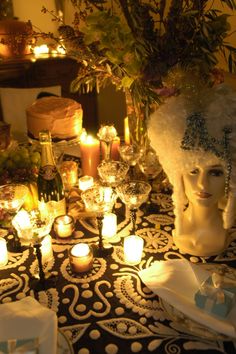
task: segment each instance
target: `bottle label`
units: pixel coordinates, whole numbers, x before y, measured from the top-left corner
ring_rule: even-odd
[[[42,215],[52,215],[54,219],[55,218],[60,215],[62,215],[66,214],[66,203],[65,198],[64,198],[59,201],[54,201],[54,200],[47,202],[39,201],[39,203],[38,207]]]
[[[50,165],[46,165],[42,167],[41,167],[39,171],[39,173],[42,177],[42,178],[46,180],[50,180],[54,179],[57,173],[57,171],[56,166]]]

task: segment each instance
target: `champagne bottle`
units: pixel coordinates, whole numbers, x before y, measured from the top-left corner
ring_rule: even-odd
[[[41,147],[41,164],[37,181],[39,209],[42,215],[51,214],[54,218],[59,215],[66,214],[66,203],[64,194],[63,183],[59,172],[58,171],[55,163],[52,149],[51,136],[50,132],[48,130],[44,130],[39,133],[39,139]]]

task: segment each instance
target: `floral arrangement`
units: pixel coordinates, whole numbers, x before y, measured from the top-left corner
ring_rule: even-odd
[[[85,93],[96,89],[99,93],[100,89],[110,83],[130,94],[129,99],[135,109],[141,110],[146,117],[156,104],[160,104],[166,96],[176,94],[179,88],[168,86],[169,72],[175,72],[176,67],[184,70],[189,69],[200,73],[203,81],[212,83],[218,61],[217,56],[220,52],[228,63],[230,71],[235,71],[235,57],[236,49],[227,43],[227,39],[230,35],[229,15],[215,8],[215,3],[223,4],[226,11],[230,12],[236,9],[236,4],[234,0],[198,0],[112,0],[71,0],[75,8],[73,27],[62,23],[59,28],[60,38],[64,44],[68,55],[77,59],[81,64],[78,74],[71,84],[71,91]],[[48,11],[44,8],[44,12]]]

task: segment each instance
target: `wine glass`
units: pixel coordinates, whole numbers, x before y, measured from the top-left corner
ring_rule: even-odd
[[[134,178],[135,176],[135,167],[137,164],[143,153],[143,149],[136,144],[127,145],[125,144],[121,144],[119,148],[119,152],[122,159],[122,160],[128,164],[130,168],[131,178]]]
[[[126,204],[130,211],[130,215],[132,223],[132,234],[135,234],[136,226],[136,214],[139,207],[146,201],[151,190],[151,186],[149,183],[142,181],[134,180],[123,183],[116,188],[116,190],[118,195],[124,204]]]
[[[12,242],[8,247],[9,251],[14,252],[19,252],[22,250],[17,233],[12,222],[13,219],[22,206],[24,202],[26,196],[28,192],[28,187],[22,184],[5,184],[7,185],[0,186],[0,208],[7,212],[10,217],[11,226],[9,227],[9,231],[13,234],[13,238]]]
[[[155,151],[152,149],[148,149],[139,160],[138,163],[138,165],[141,171],[146,178],[149,183],[152,184],[153,180],[160,174],[162,170],[162,166],[160,164],[157,156]]]
[[[113,252],[113,247],[109,244],[106,248],[103,244],[102,233],[102,225],[104,214],[111,211],[116,201],[117,197],[115,190],[110,187],[106,187],[99,185],[96,186],[92,187],[81,193],[82,199],[85,205],[86,210],[95,213],[97,220],[99,235],[99,241],[98,246],[93,244],[94,254],[95,256],[104,258]]]
[[[98,169],[98,173],[103,183],[104,183],[109,186],[114,188],[115,187],[122,182],[125,178],[129,169],[129,165],[126,163],[127,162],[110,160],[111,161],[103,161],[99,164]]]

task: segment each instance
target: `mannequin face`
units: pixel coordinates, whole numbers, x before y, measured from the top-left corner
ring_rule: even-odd
[[[223,166],[220,164],[215,165],[199,164],[192,169],[183,174],[183,178],[185,193],[189,202],[193,204],[209,207],[209,206],[217,204],[222,197],[224,196],[225,192],[225,174]]]

